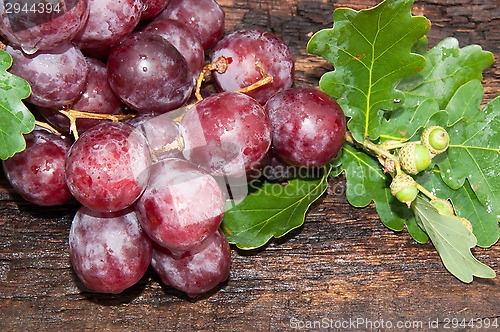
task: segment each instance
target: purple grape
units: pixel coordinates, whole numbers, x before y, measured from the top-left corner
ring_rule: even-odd
[[[83,92],[79,98],[75,100],[71,108],[78,111],[100,114],[111,114],[115,115],[124,114],[123,109],[123,105],[119,99],[115,96],[110,87],[107,80],[107,68],[105,64],[99,60],[91,58],[86,58],[89,69],[86,86]],[[70,124],[69,119],[58,110],[38,107],[37,110],[48,122],[65,132],[69,132]],[[81,134],[90,128],[106,120],[86,119],[81,118],[76,121],[78,132]]]
[[[151,167],[151,174],[149,183],[143,194],[136,203],[136,207],[141,225],[151,239],[162,246],[178,254],[188,250],[198,245],[220,226],[224,210],[224,195],[218,184],[214,178],[188,161],[172,158],[158,162]]]
[[[144,4],[144,10],[142,11],[141,18],[143,20],[149,19],[153,18],[161,13],[166,7],[169,4],[170,0],[142,0]]]
[[[275,95],[268,101],[265,107],[270,119],[273,133],[273,148],[277,155],[290,164],[307,167],[324,165],[333,159],[343,146],[346,129],[346,122],[344,114],[337,102],[323,92],[312,88],[291,88]]]
[[[26,149],[3,162],[4,171],[12,187],[25,199],[34,204],[42,206],[52,206],[63,205],[73,197],[65,182],[65,161],[66,155],[71,145],[71,140],[62,136],[58,136],[43,129],[37,129],[26,135],[25,134],[26,145]]]
[[[79,97],[85,87],[88,71],[88,66],[83,55],[80,50],[69,44],[65,45],[55,50],[29,55],[25,54],[19,49],[7,45],[6,50],[13,58],[13,64],[9,71],[13,74],[22,77],[30,83],[32,90],[31,94],[27,101],[38,106],[50,108],[58,108],[70,104]]]
[[[131,209],[110,213],[102,213],[93,211],[85,207],[81,207],[77,212],[72,223],[69,236],[69,249],[72,266],[76,274],[82,282],[84,286],[95,292],[117,294],[137,283],[144,275],[152,259],[152,242],[143,231],[137,219],[136,213]]]
[[[178,123],[172,120],[169,116],[169,113],[158,116],[154,116],[153,114],[140,114],[127,122],[134,127],[139,128],[148,141],[149,148],[152,154],[153,162],[156,162],[168,158],[182,158],[183,142],[182,136],[180,135]]]
[[[272,148],[267,157],[266,164],[263,168],[261,176],[262,175],[268,180],[274,182],[284,182],[297,177],[300,171],[299,167],[291,165],[285,162],[274,153]]]
[[[132,32],[139,22],[143,8],[143,4],[142,0],[88,0],[89,14],[88,20],[82,30],[74,37],[74,41],[81,49],[102,50],[110,47]]]
[[[161,36],[171,43],[184,57],[186,59],[189,71],[194,79],[198,77],[204,66],[204,59],[205,57],[203,48],[200,39],[196,36],[184,25],[180,22],[168,19],[157,19],[148,24],[144,31],[152,32]]]
[[[210,57],[212,62],[221,57],[227,58],[229,63],[227,71],[223,73],[214,72],[214,80],[220,91],[235,91],[249,86],[255,83],[262,78],[261,70],[263,69],[267,75],[273,77],[273,82],[252,91],[247,94],[263,104],[273,95],[282,90],[292,87],[294,76],[294,62],[291,51],[286,44],[276,36],[268,32],[253,30],[240,30],[232,33],[223,38],[215,47],[212,51]]]
[[[95,126],[86,131],[73,145],[68,154],[66,164],[66,178],[68,186],[75,197],[79,202],[93,210],[104,212],[111,212],[123,209],[134,203],[144,190],[148,180],[151,158],[145,137],[128,124],[119,122],[106,122]]]
[[[202,46],[205,50],[212,49],[221,38],[224,32],[224,20],[225,16],[223,11],[215,0],[171,0],[167,8],[156,18],[165,19],[172,19],[178,21],[190,29],[194,34],[200,38]]]
[[[221,230],[219,229],[208,237],[202,244],[179,256],[173,255],[168,249],[157,246],[153,246],[153,256],[151,264],[153,268],[158,274],[164,284],[184,292],[191,297],[195,297],[200,294],[206,293],[214,288],[229,277],[231,256],[230,247],[227,240]]]
[[[265,156],[271,144],[271,129],[268,117],[263,108],[256,100],[244,94],[235,92],[223,92],[206,98],[192,107],[184,116],[180,123],[180,130],[184,138],[185,146],[183,153],[184,157],[216,176],[239,177],[253,170]]]
[[[0,0],[0,30],[2,34],[9,42],[10,46],[20,47],[26,54],[32,54],[40,50],[45,51],[49,51],[57,48],[71,40],[80,31],[87,20],[89,12],[87,4],[87,0],[48,1],[38,2],[22,0],[16,1],[12,1]],[[25,4],[29,10],[22,10]],[[20,10],[15,9],[16,6],[20,6]]]
[[[91,58],[86,58],[89,68],[89,74],[87,80],[87,86],[80,98],[75,101],[72,108],[79,111],[106,114],[123,114],[123,106],[118,97],[116,97],[111,89],[107,80],[107,66],[102,61]]]
[[[111,50],[108,60],[108,81],[113,91],[125,104],[142,113],[152,113],[161,114],[178,108],[188,99],[194,86],[192,77],[189,73],[186,60],[173,45],[160,36],[146,32],[138,32],[130,35]]]

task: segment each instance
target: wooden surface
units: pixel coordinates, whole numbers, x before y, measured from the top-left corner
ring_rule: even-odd
[[[252,252],[232,251],[232,271],[229,280],[211,293],[196,300],[190,300],[181,294],[160,285],[158,278],[150,271],[138,285],[118,296],[98,295],[82,292],[69,264],[67,237],[72,217],[77,207],[72,205],[61,208],[40,208],[26,203],[6,184],[4,174],[0,173],[0,331],[56,330],[179,331],[286,331],[316,323],[326,330],[335,330],[341,324],[349,330],[389,330],[390,324],[395,329],[399,321],[415,327],[406,331],[449,330],[451,320],[497,318],[500,325],[500,276],[493,280],[476,280],[471,284],[462,284],[446,271],[432,246],[416,244],[406,232],[394,233],[383,227],[373,208],[357,209],[347,204],[343,191],[344,179],[332,179],[329,194],[312,207],[302,228],[260,250]],[[219,0],[226,13],[227,31],[242,28],[262,28],[280,35],[292,49],[296,58],[297,86],[316,85],[320,75],[331,67],[322,60],[306,53],[305,46],[312,32],[331,26],[333,7],[344,6],[359,9],[374,5],[377,1],[361,0],[343,1]],[[495,53],[496,63],[485,74],[486,101],[500,92],[500,5],[498,0],[426,0],[416,2],[413,14],[425,14],[434,24],[429,34],[431,46],[446,36],[456,36],[462,45],[476,43]],[[488,250],[474,250],[477,257],[500,273],[500,244]]]

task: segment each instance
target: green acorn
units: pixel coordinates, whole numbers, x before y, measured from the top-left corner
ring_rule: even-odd
[[[395,176],[390,185],[391,194],[397,198],[401,202],[406,203],[409,208],[416,197],[419,191],[417,187],[414,179],[410,176],[406,174],[399,174]]]
[[[452,216],[456,213],[454,213],[454,209],[450,201],[443,199],[439,198],[435,198],[430,201],[430,204],[438,210],[439,214],[448,216]]]
[[[430,126],[424,130],[421,136],[421,141],[424,146],[428,148],[431,154],[436,155],[446,151],[449,145],[450,139],[449,135],[445,129],[440,126]]]
[[[431,160],[431,155],[429,149],[423,145],[419,143],[415,142],[409,142],[402,147],[399,151],[398,156],[401,166],[407,173],[415,175],[429,167]]]

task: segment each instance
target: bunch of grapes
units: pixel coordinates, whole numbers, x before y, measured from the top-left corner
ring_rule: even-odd
[[[6,51],[12,55],[13,63],[10,72],[27,80],[33,90],[26,104],[41,120],[35,130],[26,136],[26,149],[3,162],[4,171],[13,188],[28,201],[41,206],[63,205],[73,199],[82,204],[73,220],[69,236],[69,247],[72,266],[85,287],[97,292],[118,293],[140,281],[150,264],[165,284],[194,296],[207,292],[229,277],[230,247],[220,227],[228,201],[237,202],[245,198],[248,182],[265,175],[270,180],[283,180],[283,176],[273,176],[275,167],[319,167],[331,161],[342,147],[346,130],[344,114],[336,102],[318,89],[293,87],[294,63],[291,52],[281,39],[269,32],[254,30],[238,30],[224,36],[224,12],[214,0],[75,0],[57,2],[58,13],[6,12],[7,4],[0,0],[0,30],[7,41]],[[214,84],[203,82],[210,75]]]

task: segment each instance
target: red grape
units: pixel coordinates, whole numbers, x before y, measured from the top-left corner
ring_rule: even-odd
[[[180,22],[192,31],[196,36],[200,38],[202,46],[206,50],[211,49],[220,39],[224,32],[224,20],[225,16],[223,11],[215,0],[171,0],[167,8],[156,18],[165,19],[172,19]]]
[[[77,200],[84,205],[96,211],[109,212],[121,210],[133,204],[145,189],[149,175],[149,167],[151,163],[151,158],[145,137],[137,130],[125,123],[116,122],[106,122],[95,126],[86,131],[73,145],[68,153],[66,165],[66,177],[68,186]]]
[[[87,0],[53,1],[35,2],[39,6],[31,10],[35,3],[34,1],[8,1],[0,0],[0,30],[3,36],[8,40],[10,45],[20,47],[25,53],[32,54],[40,50],[45,51],[49,51],[57,48],[74,38],[77,33],[82,29],[87,20],[89,12]],[[14,9],[16,4],[21,6],[20,10]],[[23,3],[31,7],[24,9]],[[12,5],[9,12],[7,10],[9,9],[8,4]]]
[[[214,79],[217,86],[221,91],[235,91],[249,86],[263,78],[261,71],[263,69],[266,74],[273,77],[273,82],[247,93],[262,104],[263,104],[273,95],[279,91],[292,87],[294,76],[294,61],[290,50],[287,45],[276,36],[268,32],[253,30],[238,30],[226,36],[215,46],[210,55],[211,61],[215,61],[220,57],[224,57],[228,59],[229,63],[227,70],[223,73],[214,72]]]
[[[108,60],[108,78],[110,86],[117,96],[127,105],[142,113],[163,113],[180,107],[189,97],[193,88],[193,80],[188,71],[187,62],[174,46],[160,36],[149,32],[139,32],[130,35],[111,50]]]
[[[176,157],[177,158],[182,158],[183,142],[182,136],[180,135],[178,123],[174,121],[169,117],[170,113],[159,115],[158,117],[151,114],[140,114],[127,122],[131,125],[139,129],[143,133],[147,140],[154,162],[168,158]]]
[[[89,14],[88,19],[84,27],[74,38],[74,42],[82,49],[100,49],[110,47],[133,31],[139,22],[143,8],[142,0],[88,0]]]
[[[137,219],[136,213],[131,209],[110,213],[95,212],[85,207],[81,207],[76,214],[72,223],[69,236],[69,249],[72,266],[83,285],[95,292],[117,294],[137,283],[144,275],[152,259],[152,242],[143,231]]]
[[[144,8],[141,14],[141,19],[144,20],[153,18],[161,13],[166,7],[169,4],[170,0],[142,0],[144,4]]]
[[[148,186],[135,205],[142,227],[152,240],[176,253],[181,253],[199,244],[219,227],[224,211],[224,195],[218,184],[214,178],[188,161],[171,158],[158,162],[151,167],[151,174]]]
[[[79,97],[85,87],[88,71],[88,66],[83,55],[80,50],[68,43],[55,50],[29,55],[25,54],[19,49],[7,45],[6,50],[13,58],[13,62],[10,72],[27,80],[32,88],[32,92],[27,101],[38,106],[52,108],[58,108],[70,104]]]
[[[186,59],[189,71],[194,79],[196,79],[203,69],[205,56],[203,48],[200,39],[191,32],[186,26],[179,22],[169,19],[157,19],[150,23],[144,30],[150,32],[160,35],[172,44],[184,57]]]
[[[216,176],[239,177],[253,170],[266,154],[271,144],[271,129],[268,117],[263,108],[256,100],[244,94],[235,92],[225,92],[212,95],[193,106],[184,116],[180,124],[180,129],[185,141],[185,148],[183,153],[186,159],[198,165]]]
[[[58,136],[43,129],[35,130],[25,136],[26,144],[26,149],[3,162],[4,170],[8,180],[15,190],[25,199],[34,204],[44,206],[52,206],[65,204],[73,197],[65,182],[65,161],[66,155],[71,145],[71,140],[62,136]]]
[[[110,87],[107,80],[107,74],[106,65],[99,60],[91,58],[86,58],[89,70],[86,87],[81,95],[70,107],[78,111],[100,114],[123,114],[123,105],[119,99],[115,96]],[[38,107],[37,110],[45,119],[53,125],[61,129],[65,132],[69,132],[70,124],[69,119],[58,110]],[[104,121],[102,120],[81,118],[76,121],[78,132],[81,134],[93,126]]]
[[[229,277],[231,254],[228,242],[221,230],[219,229],[211,235],[200,245],[179,256],[173,255],[168,249],[157,246],[153,246],[153,256],[151,265],[162,279],[163,283],[184,292],[191,297],[195,297],[199,294],[205,293],[214,288]]]
[[[273,146],[275,153],[287,162],[294,165],[307,167],[324,165],[333,159],[343,146],[346,129],[346,121],[343,111],[336,101],[322,91],[310,88],[291,88],[275,95],[268,101],[265,108],[268,113],[272,128],[273,136]]]

